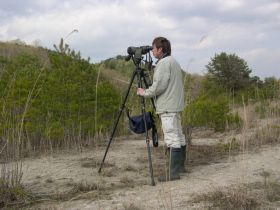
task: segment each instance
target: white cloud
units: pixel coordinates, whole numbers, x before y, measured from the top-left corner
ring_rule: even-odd
[[[78,29],[79,33],[73,33],[66,40],[72,48],[80,51],[86,57],[90,56],[94,62],[120,54],[125,54],[127,46],[133,46],[151,44],[152,39],[156,36],[165,36],[171,40],[172,46],[172,51],[177,57],[182,66],[188,65],[189,57],[195,60],[190,64],[196,72],[202,71],[209,60],[216,53],[224,51],[244,56],[256,70],[266,65],[268,70],[280,66],[278,59],[271,59],[271,57],[276,58],[280,53],[274,49],[280,49],[278,39],[280,31],[280,2],[273,0],[214,0],[210,1],[204,0],[180,0],[176,1],[166,0],[141,0],[137,1],[119,0],[83,0],[77,1],[71,0],[63,1],[48,0],[36,1],[32,0],[20,1],[11,0],[7,2],[1,2],[0,7],[5,13],[1,11],[0,40],[6,41],[17,38],[29,43],[39,39],[45,47],[52,48],[53,44],[58,43],[61,37],[65,37],[74,29]],[[267,70],[266,75],[276,74]]]
[[[207,48],[208,48],[214,45],[214,41],[213,38],[206,35],[205,35],[203,36],[202,36],[199,42],[190,47],[191,49],[196,50],[201,50]]]
[[[255,49],[251,49],[247,51],[242,52],[241,51],[240,56],[246,58],[247,60],[254,61],[259,59],[264,56],[264,55],[268,53],[268,50],[264,48],[257,48]]]
[[[270,2],[272,3],[267,2],[269,3],[265,4],[259,6],[254,9],[254,11],[256,14],[263,15],[271,15],[272,13],[279,14],[280,10],[280,2]]]
[[[273,76],[280,78],[280,74],[278,62],[280,55],[280,51],[279,49],[273,50],[269,50],[265,48],[254,48],[256,49],[252,49],[240,53],[240,56],[246,60],[250,68],[254,69],[253,70],[252,74],[262,77]],[[270,74],[266,73],[270,72]]]
[[[243,6],[244,4],[244,0],[218,0],[218,6],[221,11],[225,11],[234,10],[239,8]]]

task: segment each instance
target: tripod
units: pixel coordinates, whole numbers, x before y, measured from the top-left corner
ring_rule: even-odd
[[[145,79],[144,69],[141,68],[140,65],[141,60],[138,60],[136,63],[134,59],[133,58],[135,65],[136,66],[131,78],[128,88],[119,113],[114,125],[113,130],[111,135],[102,161],[100,167],[98,171],[98,173],[100,173],[104,163],[107,154],[111,143],[113,139],[118,123],[122,114],[124,110],[127,99],[132,85],[135,78],[137,77],[138,83],[138,88],[142,88],[144,83],[146,88],[148,88],[148,84],[146,78]],[[155,187],[155,182],[154,180],[152,162],[151,155],[150,142],[148,134],[147,124],[145,112],[145,100],[143,96],[141,96],[141,112],[143,116],[145,127],[145,133],[146,141],[148,156],[149,168],[151,180],[151,185]],[[155,109],[155,105],[153,99],[151,99],[154,110]]]

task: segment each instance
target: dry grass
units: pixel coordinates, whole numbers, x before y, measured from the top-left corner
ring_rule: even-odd
[[[104,177],[111,177],[115,176],[116,172],[119,170],[116,166],[116,164],[108,161],[103,163],[103,170],[101,171],[101,175]],[[102,162],[98,159],[94,157],[95,158],[85,158],[81,159],[81,167],[86,168],[99,168],[101,163]]]
[[[236,110],[242,118],[244,122],[242,129],[242,138],[238,139],[238,143],[243,147],[241,149],[248,151],[255,148],[265,145],[279,143],[280,141],[280,122],[279,118],[280,114],[280,100],[266,100],[264,101],[260,101],[256,103],[247,105],[247,106],[240,107]]]
[[[101,160],[96,157],[92,157],[94,158],[86,158],[80,159],[81,163],[81,166],[85,168],[98,168],[100,166],[101,162]],[[104,162],[103,167],[103,168],[107,168],[114,167],[115,165],[115,163],[110,162],[106,161],[108,162]]]
[[[124,210],[140,210],[143,209],[134,203],[123,203]]]
[[[232,141],[226,144],[208,145],[190,145],[187,152],[188,158],[188,166],[191,167],[201,165],[207,165],[212,163],[216,163],[220,162],[229,157],[233,155],[237,155],[240,151],[240,146],[236,141]]]
[[[143,164],[147,163],[148,159],[146,156],[140,156],[142,157],[137,157],[136,162],[140,163],[138,164]]]
[[[12,205],[14,209],[15,208],[21,205],[25,205],[30,202],[33,198],[32,197],[24,188],[21,183],[22,177],[22,171],[21,167],[22,167],[21,163],[17,162],[16,163],[10,164],[9,165],[3,164],[1,165],[0,182],[0,208],[8,208]]]
[[[74,182],[72,191],[75,192],[87,192],[95,190],[104,190],[104,188],[97,183],[89,183],[85,182],[81,182],[79,183],[75,183]]]
[[[76,183],[70,182],[72,183],[68,183],[68,186],[72,188],[69,191],[54,193],[55,194],[39,195],[34,196],[32,201],[23,205],[19,206],[20,207],[26,206],[31,207],[33,204],[47,201],[51,201],[55,202],[60,201],[70,201],[82,199],[98,200],[99,199],[111,199],[110,195],[108,191],[109,190],[105,190],[105,183],[101,182],[102,183],[94,183],[82,182]]]
[[[129,165],[126,165],[124,168],[125,171],[129,171],[134,172],[139,170],[133,166]]]
[[[192,201],[195,203],[205,202],[208,203],[209,207],[208,209],[218,209],[237,210],[242,209],[246,210],[255,209],[260,205],[257,198],[245,188],[243,187],[232,187],[224,189],[222,188],[218,188],[213,191],[209,193],[196,196]]]
[[[116,171],[119,170],[115,167],[113,167],[109,169],[103,169],[101,173],[102,176],[105,177],[114,177],[116,175]]]
[[[109,198],[113,191],[122,188],[131,188],[142,183],[144,178],[149,176],[147,164],[148,160],[146,156],[139,156],[136,160],[137,167],[130,165],[126,165],[120,168],[117,168],[116,164],[108,161],[104,163],[104,169],[102,172],[103,178],[116,176],[116,171],[127,174],[131,174],[134,176],[123,175],[116,184],[113,182],[106,185],[105,183],[89,183],[85,182],[69,184],[71,191],[47,196],[50,200],[62,201],[63,200],[92,199]],[[207,202],[211,204],[210,209],[253,209],[260,208],[261,202],[268,203],[279,201],[280,195],[280,187],[279,182],[268,180],[269,174],[263,173],[262,175],[265,179],[264,183],[255,183],[251,186],[247,186],[224,188],[216,188],[212,193],[197,196],[194,200],[196,202]],[[240,146],[234,137],[230,142],[231,143],[214,145],[190,145],[188,153],[188,170],[195,166],[220,162],[231,155],[239,154]],[[279,120],[275,124],[266,126],[258,130],[252,135],[250,140],[248,140],[250,145],[261,145],[265,144],[279,142],[280,132]],[[153,150],[153,159],[154,175],[159,174],[164,162],[164,149],[160,147],[160,148]],[[82,168],[96,168],[100,166],[100,160],[95,157],[85,158],[79,160]],[[131,203],[123,204],[124,209],[141,209],[141,206]],[[24,195],[23,198],[27,200],[28,195],[21,189],[17,191],[18,195]],[[136,173],[141,174],[141,179],[136,176]],[[0,195],[0,209],[1,207],[2,198]],[[51,184],[53,180],[49,180]],[[146,154],[146,148],[144,153],[143,154]],[[138,152],[142,154],[141,150]],[[0,185],[0,191],[2,188]],[[157,162],[160,164],[155,164]]]
[[[266,199],[267,197],[268,201],[273,202],[278,202],[279,204],[280,200],[280,183],[276,181],[269,181],[265,186],[266,194]]]
[[[131,188],[135,186],[135,181],[132,179],[126,176],[122,176],[124,177],[121,177],[120,182],[122,183],[123,187],[127,187]]]
[[[48,183],[53,183],[55,181],[51,178],[47,178],[45,182]]]
[[[256,182],[240,186],[218,187],[211,192],[198,195],[194,196],[192,200],[193,203],[199,203],[207,206],[209,210],[214,209],[240,210],[263,209],[274,209],[272,207],[279,204],[280,200],[280,185],[279,181],[270,179],[271,180],[267,180],[267,176],[269,176],[269,173],[265,173],[265,178],[263,182]]]
[[[255,145],[262,146],[260,145],[279,143],[280,141],[280,120],[279,120],[275,122],[275,123],[267,125],[264,127],[257,130],[256,131],[249,139],[249,145],[251,146]]]

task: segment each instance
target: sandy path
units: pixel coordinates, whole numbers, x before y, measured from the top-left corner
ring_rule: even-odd
[[[181,180],[165,183],[158,183],[156,187],[147,186],[141,187],[126,191],[114,196],[112,200],[89,201],[67,202],[59,205],[59,208],[64,209],[124,209],[124,207],[133,204],[141,209],[199,209],[199,207],[192,206],[192,204],[188,204],[188,201],[194,193],[195,194],[210,191],[213,187],[226,186],[233,184],[250,183],[250,182],[263,181],[264,178],[260,175],[264,171],[269,172],[272,177],[279,178],[280,170],[280,146],[275,147],[267,147],[255,154],[249,154],[239,155],[228,160],[228,162],[198,167],[190,174],[183,176]]]
[[[192,169],[191,173],[182,175],[182,180],[164,183],[159,183],[154,187],[147,185],[148,180],[147,171],[133,171],[134,175],[138,181],[134,188],[120,187],[111,192],[109,199],[98,199],[94,198],[80,199],[79,196],[69,201],[44,203],[40,208],[63,209],[99,209],[103,210],[141,209],[198,209],[202,208],[189,202],[193,195],[200,193],[211,191],[214,187],[234,185],[238,185],[244,183],[251,183],[264,180],[262,172],[268,172],[273,179],[280,179],[280,145],[276,146],[267,146],[263,147],[257,151],[231,156],[221,162],[198,166]],[[94,158],[102,156],[104,151],[95,152],[95,153],[89,151],[73,155],[69,154],[59,155],[56,157],[46,157],[35,160],[28,160],[24,162],[24,168],[25,172],[24,183],[37,192],[46,193],[65,191],[70,182],[76,182],[85,181],[89,183],[94,182],[104,182],[104,179],[112,185],[112,183],[118,183],[125,173],[130,176],[129,172],[121,169],[130,162],[138,168],[137,158],[146,155],[145,142],[137,140],[123,141],[116,141],[109,152],[107,162],[114,163],[113,169],[115,173],[112,177],[99,178],[96,168],[88,167],[81,167],[81,161],[88,160],[92,161]]]

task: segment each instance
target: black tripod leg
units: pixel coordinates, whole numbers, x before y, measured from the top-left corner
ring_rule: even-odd
[[[151,185],[154,186],[155,186],[155,183],[153,173],[152,161],[151,157],[150,142],[148,134],[147,123],[145,112],[145,101],[143,95],[141,98],[141,106],[142,114],[144,117],[145,131],[146,137],[146,141],[148,156],[149,167],[151,179]],[[142,74],[138,72],[138,87],[142,88],[143,76],[140,75]]]
[[[152,128],[152,134],[153,146],[156,147],[158,146],[158,136],[157,131],[156,124],[154,124],[154,128]],[[142,74],[141,75],[143,79],[144,84],[146,89],[150,88],[149,87],[148,83],[145,77],[144,73]],[[153,98],[150,98],[154,111],[156,110],[155,102]],[[157,113],[157,117],[159,118],[159,116]]]
[[[130,90],[131,87],[133,83],[135,77],[137,73],[137,71],[135,70],[131,78],[128,89],[127,90],[123,103],[121,106],[120,112],[119,113],[114,125],[113,130],[108,143],[105,153],[103,157],[103,159],[100,165],[100,167],[98,171],[98,173],[100,173],[102,169],[106,156],[113,138],[118,124],[120,118],[122,114],[125,107],[125,104],[127,100]]]

